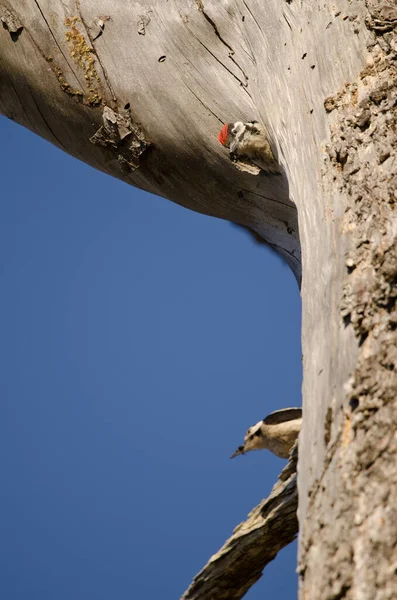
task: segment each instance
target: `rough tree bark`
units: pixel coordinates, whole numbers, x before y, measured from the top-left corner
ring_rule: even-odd
[[[158,0],[126,3],[109,0],[0,0],[0,111],[84,161],[123,180],[196,210],[249,226],[285,257],[299,282],[301,275],[300,247],[303,255],[303,286],[304,419],[298,469],[300,540],[300,596],[306,599],[397,599],[397,491],[396,330],[397,236],[396,201],[397,177],[396,6],[394,0],[327,0],[304,3],[300,0]],[[265,123],[285,175],[281,177],[256,176],[236,170],[215,137],[223,122],[253,119]]]

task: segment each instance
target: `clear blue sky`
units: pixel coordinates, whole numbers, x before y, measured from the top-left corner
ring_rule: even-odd
[[[188,211],[168,201],[137,190],[91,169],[5,118],[0,118],[2,179],[0,211],[1,299],[0,457],[1,461],[0,521],[1,525],[0,596],[6,600],[177,600],[200,569],[250,511],[269,492],[285,462],[264,451],[229,460],[229,456],[242,441],[245,430],[274,409],[301,404],[300,298],[294,276],[279,258],[231,224]],[[296,547],[293,543],[265,571],[261,581],[246,595],[247,600],[290,600],[296,596]]]

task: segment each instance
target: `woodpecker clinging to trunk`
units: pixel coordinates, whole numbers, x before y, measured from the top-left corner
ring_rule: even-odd
[[[288,458],[290,452],[299,434],[302,418],[302,409],[297,407],[282,409],[271,413],[266,418],[249,428],[245,434],[244,443],[233,454],[231,458],[252,450],[268,449],[281,458]]]
[[[218,135],[218,139],[221,144],[229,149],[231,159],[238,167],[240,163],[253,163],[257,168],[255,175],[262,171],[274,174],[281,174],[280,167],[274,155],[269,142],[268,136],[264,127],[256,121],[246,123],[238,122],[225,124],[222,128]]]

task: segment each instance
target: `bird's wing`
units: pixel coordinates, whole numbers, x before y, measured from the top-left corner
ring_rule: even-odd
[[[298,407],[294,407],[292,408],[288,408],[279,410],[271,413],[263,419],[263,423],[267,425],[271,425],[278,424],[297,419],[302,418],[302,409]]]

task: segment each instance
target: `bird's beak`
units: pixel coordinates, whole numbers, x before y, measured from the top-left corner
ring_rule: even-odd
[[[242,445],[243,446],[239,446],[235,452],[231,455],[231,459],[237,456],[245,453],[244,446]]]

